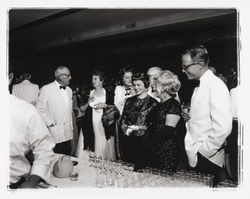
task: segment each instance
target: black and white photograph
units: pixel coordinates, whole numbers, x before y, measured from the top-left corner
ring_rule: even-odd
[[[4,116],[6,121],[6,153],[3,186],[7,194],[18,193],[30,190],[35,195],[43,191],[72,190],[81,189],[81,196],[86,189],[89,198],[97,190],[105,190],[105,195],[112,191],[137,190],[144,191],[161,189],[164,194],[169,190],[204,190],[216,193],[228,191],[234,194],[246,187],[247,174],[245,156],[249,156],[245,149],[246,129],[244,115],[246,96],[242,101],[242,89],[246,93],[244,64],[242,57],[243,43],[241,39],[243,27],[241,23],[242,7],[232,4],[194,6],[188,5],[169,6],[165,4],[146,5],[122,5],[117,4],[70,4],[47,4],[8,4],[2,9],[6,18],[4,47],[6,52],[4,65],[5,85],[7,108],[5,108],[8,117]]]

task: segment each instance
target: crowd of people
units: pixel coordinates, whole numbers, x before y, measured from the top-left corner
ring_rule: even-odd
[[[34,180],[36,185],[39,180],[47,180],[46,174],[59,158],[52,158],[57,154],[72,156],[77,156],[77,146],[81,132],[83,136],[83,150],[105,160],[121,160],[133,164],[135,173],[146,167],[156,168],[170,173],[177,171],[180,167],[214,175],[214,187],[219,183],[221,173],[229,159],[225,158],[229,153],[232,160],[237,159],[237,108],[234,87],[230,92],[224,81],[209,65],[209,55],[207,49],[201,44],[185,50],[181,56],[182,72],[186,74],[188,80],[197,81],[189,106],[183,106],[179,94],[181,83],[177,75],[169,70],[164,70],[159,67],[151,67],[146,71],[136,73],[129,67],[123,67],[119,72],[119,83],[110,87],[103,71],[93,71],[91,80],[92,88],[88,91],[78,87],[70,88],[71,73],[68,66],[58,66],[55,71],[55,81],[44,86],[39,90],[38,86],[30,82],[31,75],[27,74],[23,75],[23,81],[13,86],[12,94],[25,101],[19,100],[11,95],[11,101],[15,101],[23,110],[11,105],[11,111],[21,111],[12,115],[16,117],[11,119],[11,146],[10,184],[19,187],[30,187],[24,184],[30,181],[30,177],[23,179],[24,176],[35,176],[40,178]],[[237,164],[233,168],[229,166],[226,173],[237,182]],[[33,162],[29,162],[27,153],[31,151]],[[17,164],[22,164],[22,170],[17,171]],[[233,151],[228,145],[234,145]],[[184,166],[185,157],[188,164]],[[234,97],[229,97],[231,92]]]

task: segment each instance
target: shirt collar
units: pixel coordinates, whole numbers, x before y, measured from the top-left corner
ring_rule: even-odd
[[[61,88],[59,87],[63,85],[60,84],[55,80],[55,82],[58,88]],[[67,86],[66,85],[66,87],[67,87]]]
[[[30,83],[30,81],[25,79],[25,80],[22,81],[22,83]]]
[[[210,77],[208,76],[212,76],[210,75],[214,73],[212,71],[208,69],[200,78],[200,80],[199,78],[200,82],[206,80],[208,78]]]

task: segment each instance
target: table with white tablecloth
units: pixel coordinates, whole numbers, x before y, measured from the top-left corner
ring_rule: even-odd
[[[78,159],[78,165],[74,166],[74,171],[71,177],[67,178],[56,178],[52,176],[49,183],[55,187],[209,187],[212,178],[211,176],[188,171],[179,171],[175,173],[163,173],[157,170],[148,168],[141,170],[138,172],[133,172],[133,166],[125,163],[124,162],[110,161],[103,160],[98,158],[89,156],[88,152],[83,152]]]
[[[213,176],[192,171],[182,170],[172,173],[167,173],[156,169],[148,168],[143,169],[136,172],[133,171],[133,166],[127,163],[120,161],[111,161],[103,160],[94,156],[94,154],[82,150],[82,137],[79,141],[79,149],[77,158],[72,158],[72,160],[76,160],[79,163],[74,167],[74,171],[71,177],[67,178],[58,178],[51,176],[49,182],[51,185],[51,187],[55,187],[62,188],[67,187],[71,188],[76,187],[78,188],[83,187],[106,188],[106,187],[129,188],[158,187],[200,187],[207,188],[211,187],[211,183],[213,179]],[[236,187],[229,182],[224,182],[224,186],[223,184],[222,187]]]

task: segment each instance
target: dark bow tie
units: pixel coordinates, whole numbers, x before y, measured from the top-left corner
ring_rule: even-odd
[[[126,91],[125,95],[130,95],[131,91],[131,87],[125,87],[125,93]]]
[[[195,80],[194,82],[194,86],[197,87],[201,86],[200,85],[200,80]]]
[[[125,86],[125,90],[131,90],[132,86]]]
[[[67,86],[59,86],[60,89],[64,89],[65,91],[66,87]]]

